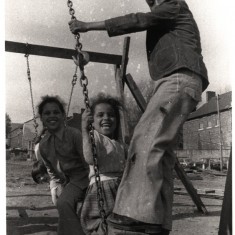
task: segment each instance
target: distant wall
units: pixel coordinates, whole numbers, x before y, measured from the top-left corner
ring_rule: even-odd
[[[178,158],[188,158],[195,162],[198,161],[203,158],[206,159],[204,158],[218,159],[219,161],[220,157],[220,150],[175,150],[175,152]],[[230,155],[230,150],[223,150],[222,153],[224,160],[226,160],[227,161]]]
[[[218,118],[218,114],[212,114],[204,117],[187,121],[185,123],[183,126],[183,149],[187,150],[188,149],[208,150],[212,149],[213,150],[220,150],[220,136]],[[221,135],[222,149],[228,149],[229,151],[231,145],[232,139],[232,109],[220,113],[222,137]]]

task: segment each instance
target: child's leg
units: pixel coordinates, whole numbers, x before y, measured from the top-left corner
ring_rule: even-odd
[[[58,227],[57,232],[58,230],[58,235],[77,235],[84,234],[81,225],[79,216],[76,214],[76,210],[77,202],[79,201],[83,201],[85,194],[84,190],[83,190],[76,186],[70,183],[68,183],[63,190],[63,191],[57,202],[57,207],[59,214],[59,220]]]
[[[95,183],[88,187],[87,193],[83,205],[81,215],[81,222],[83,229],[84,230],[86,234],[93,235],[105,235],[106,228],[101,219],[99,209],[97,198],[97,188]],[[106,216],[107,216],[112,213],[113,208],[115,200],[117,190],[119,182],[115,179],[111,180],[101,181],[101,186],[103,191],[104,201],[104,207]]]
[[[172,151],[172,145],[180,129],[190,113],[195,107],[201,96],[201,81],[199,77],[189,72],[189,74],[185,73],[181,73],[173,74],[166,78],[161,79],[157,82],[158,88],[149,103],[137,126],[136,126],[129,149],[127,162],[119,189],[117,195],[113,212],[120,215],[129,217],[142,222],[154,224],[162,224],[166,227],[171,228],[172,214],[173,185],[172,174],[175,162],[175,157]]]

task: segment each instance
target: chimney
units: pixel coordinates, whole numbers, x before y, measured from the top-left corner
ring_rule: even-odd
[[[211,100],[210,99],[216,96],[216,93],[212,91],[207,91],[206,94],[206,101],[207,103]]]

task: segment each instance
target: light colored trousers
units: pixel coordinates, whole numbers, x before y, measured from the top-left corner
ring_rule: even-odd
[[[126,165],[121,183],[118,190],[113,212],[117,214],[129,217],[142,222],[154,224],[161,224],[163,228],[171,230],[172,226],[173,179],[172,174],[175,162],[175,156],[172,149],[175,140],[180,129],[190,113],[201,99],[202,87],[202,83],[199,76],[187,70],[180,70],[182,71],[161,79],[156,82],[155,92],[134,131],[133,137],[131,141]]]
[[[80,216],[76,214],[77,204],[79,202],[83,202],[85,195],[85,191],[81,189],[77,186],[75,184],[69,183],[68,183],[63,190],[57,201],[57,207],[59,215],[58,226],[57,231],[58,235],[83,235],[85,234],[82,229],[80,220]]]

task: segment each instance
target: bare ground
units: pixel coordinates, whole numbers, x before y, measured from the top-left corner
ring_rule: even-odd
[[[34,183],[31,177],[31,171],[32,161],[18,161],[8,160],[6,166],[6,205],[7,213],[6,217],[7,221],[7,235],[15,235],[32,234],[36,235],[56,234],[57,219],[58,217],[57,211],[51,201],[48,184],[38,185]],[[196,210],[197,208],[188,195],[180,195],[174,194],[173,219],[173,229],[170,235],[217,235],[218,231],[222,201],[221,199],[201,198],[208,212],[208,215],[204,215]],[[223,193],[226,177],[224,176],[216,176],[215,175],[204,173],[189,176],[195,188],[204,190],[205,189],[215,189],[217,194],[223,195]],[[183,186],[179,180],[175,178],[175,187],[185,191]]]

